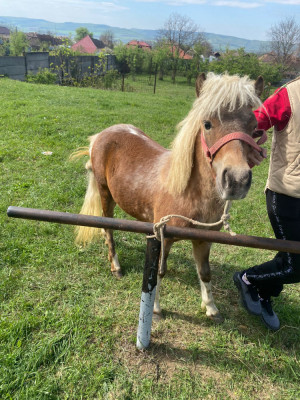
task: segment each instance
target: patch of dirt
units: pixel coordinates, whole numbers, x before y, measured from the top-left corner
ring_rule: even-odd
[[[197,371],[204,376],[207,372],[207,366],[199,364],[193,360],[192,351],[188,349],[189,345],[193,340],[197,342],[197,339],[206,328],[202,325],[197,317],[172,313],[172,319],[177,319],[176,324],[168,319],[152,324],[151,343],[148,349],[143,351],[138,350],[134,341],[127,338],[133,338],[137,334],[133,330],[129,331],[123,332],[119,347],[118,345],[117,359],[130,370],[134,370],[143,377],[151,378],[157,381],[170,381],[177,371],[187,367]],[[201,358],[201,354],[197,354],[197,358]]]
[[[135,343],[136,331],[132,326],[123,331],[121,337],[115,356],[116,362],[127,368],[130,373],[134,373],[142,378],[147,378],[157,382],[169,384],[172,379],[184,371],[204,382],[213,381],[215,386],[215,393],[207,398],[216,399],[219,393],[225,393],[225,397],[233,400],[240,399],[240,393],[237,393],[232,385],[236,378],[232,376],[231,370],[225,371],[221,371],[211,365],[211,354],[208,348],[202,348],[199,345],[199,339],[203,333],[207,332],[207,320],[200,317],[193,316],[186,314],[185,315],[173,312],[168,312],[167,319],[152,324],[151,343],[148,349],[143,351],[138,350]],[[261,378],[260,387],[264,388],[264,392],[258,393],[256,379],[255,375],[249,369],[249,376],[248,389],[253,386],[253,400],[263,399],[266,400],[276,397],[280,390],[280,387],[274,386],[267,376]],[[244,331],[247,327],[240,325],[240,331]],[[232,355],[233,360],[237,358]],[[195,343],[195,348],[191,343]],[[237,360],[238,364],[242,360]]]

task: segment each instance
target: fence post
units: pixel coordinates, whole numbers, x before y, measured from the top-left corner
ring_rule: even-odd
[[[154,76],[154,95],[156,92],[157,76],[157,72],[158,70],[157,64],[156,64]]]
[[[92,75],[94,74],[95,66],[95,57],[93,56],[91,56],[91,63],[90,74]]]
[[[121,88],[122,92],[124,92],[125,86],[125,75],[123,72],[122,77],[122,84]]]
[[[25,71],[24,77],[25,75],[25,81],[28,74],[28,70],[27,57],[27,53],[24,52],[23,55],[24,59]]]
[[[145,349],[149,346],[150,342],[151,331],[153,311],[156,290],[158,269],[161,244],[162,243],[155,238],[147,238],[147,245],[143,279],[142,292],[140,306],[139,322],[137,334],[137,341],[136,345],[139,350]]]

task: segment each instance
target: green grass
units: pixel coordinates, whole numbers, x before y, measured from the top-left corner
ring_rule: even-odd
[[[139,352],[135,346],[146,239],[141,235],[116,231],[117,249],[125,277],[118,282],[111,276],[105,244],[101,240],[83,251],[74,245],[74,234],[71,226],[7,218],[6,211],[9,205],[73,212],[78,212],[82,204],[86,187],[84,160],[69,163],[68,156],[78,147],[86,145],[87,137],[114,123],[133,123],[166,147],[173,139],[176,125],[187,114],[194,97],[194,88],[178,85],[172,87],[170,96],[167,85],[158,94],[106,92],[99,90],[37,85],[0,79],[0,177],[1,181],[0,290],[0,399],[7,399],[222,399],[300,399],[299,378],[300,323],[299,286],[290,284],[275,302],[275,308],[281,319],[282,327],[277,333],[268,332],[257,318],[249,316],[240,306],[238,296],[232,281],[232,274],[242,267],[248,267],[272,257],[273,252],[222,245],[213,245],[211,256],[215,300],[226,321],[221,325],[214,325],[201,311],[200,292],[189,242],[181,242],[175,245],[169,258],[169,268],[161,290],[161,302],[166,319],[153,325],[151,343],[149,351]],[[253,185],[247,198],[234,204],[231,213],[231,228],[238,233],[273,237],[267,217],[263,192],[268,166],[268,161],[254,169]],[[126,217],[121,210],[116,209],[116,217]],[[43,151],[52,151],[52,156],[42,155]]]

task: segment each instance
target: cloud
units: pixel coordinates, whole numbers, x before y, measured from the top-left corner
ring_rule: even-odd
[[[55,22],[76,22],[80,21],[85,22],[96,23],[111,24],[117,14],[119,14],[128,9],[128,7],[120,4],[122,2],[114,0],[110,1],[90,0],[15,0],[0,0],[0,14],[3,15],[28,18],[46,19]]]
[[[68,5],[71,7],[87,9],[92,9],[98,11],[108,12],[113,11],[118,11],[127,9],[127,7],[122,6],[117,3],[119,2],[109,2],[94,0],[49,0],[47,4],[51,5],[51,3],[55,6],[60,6],[58,5],[64,6]]]
[[[136,2],[152,3],[156,2],[163,3],[174,6],[199,5],[204,5],[220,6],[247,9],[262,7],[267,3],[275,4],[292,5],[300,5],[300,0],[260,0],[256,1],[248,0],[136,0]]]
[[[269,3],[281,4],[288,5],[300,5],[300,0],[264,0],[264,2]]]
[[[79,6],[87,7],[93,9],[99,9],[103,11],[109,11],[107,12],[114,11],[119,11],[128,9],[128,7],[122,6],[117,3],[119,2],[109,2],[93,0],[83,0],[85,1],[79,0],[68,0],[69,2],[74,4],[78,3]],[[64,3],[67,2],[64,0],[54,0]]]
[[[264,3],[255,1],[233,0],[135,0],[138,2],[144,2],[151,3],[156,2],[165,3],[172,6],[176,6],[197,5],[202,5],[223,6],[241,8],[247,9],[252,8],[262,7]],[[289,0],[292,1],[297,1],[295,0]]]
[[[216,1],[212,2],[212,5],[219,6],[224,6],[238,8],[248,9],[253,8],[257,8],[262,6],[264,5],[260,2],[261,3],[255,2],[251,2],[253,1],[248,2],[224,0],[219,0],[221,1]]]
[[[68,6],[70,11],[74,9],[83,9],[81,10],[91,9],[97,11],[107,12],[116,11],[121,11],[129,8],[121,5],[116,1],[112,1],[86,0],[49,0],[42,2],[38,0],[33,0],[29,1],[23,0],[9,0],[9,2],[6,0],[0,0],[0,10],[6,6],[8,6],[14,9],[21,9],[25,6],[31,9],[39,8],[50,9],[56,8],[57,9],[67,9]]]
[[[141,2],[146,3],[155,3],[153,2],[160,3],[164,3],[173,6],[195,5],[208,4],[209,4],[209,0],[135,0],[136,2],[141,3]]]

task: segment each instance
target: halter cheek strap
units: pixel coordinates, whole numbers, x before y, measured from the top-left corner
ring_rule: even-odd
[[[262,154],[262,148],[259,146],[267,141],[267,136],[265,130],[256,130],[253,135],[254,138],[260,138],[257,142],[250,136],[242,132],[233,132],[226,135],[217,141],[214,145],[209,148],[205,140],[203,131],[201,131],[201,143],[205,154],[209,159],[212,165],[214,155],[219,151],[219,149],[229,142],[233,140],[240,140],[245,142],[248,144],[261,154]],[[254,166],[249,164],[251,168]]]

